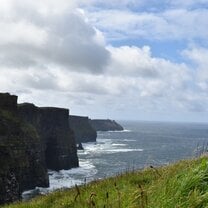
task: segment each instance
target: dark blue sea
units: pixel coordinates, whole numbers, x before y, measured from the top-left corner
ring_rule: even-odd
[[[125,131],[105,132],[98,132],[97,143],[83,143],[84,150],[78,152],[80,164],[80,167],[69,170],[62,170],[58,172],[54,171],[49,171],[50,179],[50,188],[44,188],[38,187],[34,190],[23,193],[25,198],[31,194],[38,193],[47,193],[56,189],[74,186],[76,184],[80,184],[94,180],[103,178],[122,173],[122,172],[137,169],[141,169],[150,165],[155,166],[167,165],[168,164],[183,159],[194,157],[206,150],[208,142],[208,123],[187,123],[155,122],[122,121],[118,122],[124,127]]]

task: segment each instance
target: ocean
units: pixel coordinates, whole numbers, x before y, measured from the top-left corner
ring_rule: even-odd
[[[125,131],[118,131],[98,132],[97,142],[93,143],[83,143],[84,150],[79,150],[78,152],[80,167],[69,170],[53,171],[49,170],[50,186],[49,188],[45,188],[37,187],[36,189],[27,191],[23,193],[23,199],[27,200],[37,194],[46,194],[57,189],[64,188],[68,188],[77,185],[119,174],[123,172],[142,168],[150,166],[157,166],[166,165],[177,161],[183,159],[194,157],[205,151],[208,146],[208,123],[185,123],[163,122],[122,121],[121,121],[119,123],[124,127]]]

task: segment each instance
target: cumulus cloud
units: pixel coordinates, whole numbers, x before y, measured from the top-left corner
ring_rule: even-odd
[[[68,1],[63,1],[59,2],[60,6],[54,1],[49,1],[42,3],[42,1],[38,1],[34,3],[34,1],[17,1],[17,2],[10,0],[11,1],[0,3],[4,5],[1,9],[2,11],[0,19],[1,34],[0,35],[0,65],[6,67],[28,68],[36,66],[39,67],[46,68],[50,65],[77,71],[86,71],[96,73],[102,72],[104,66],[107,64],[109,56],[108,51],[103,47],[103,43],[99,43],[98,32],[90,25],[86,22],[84,17],[76,10],[71,8],[71,3],[67,4]],[[22,12],[26,10],[26,14]]]
[[[190,60],[194,68],[195,80],[195,81],[197,85],[200,89],[203,94],[202,97],[205,98],[208,94],[208,67],[207,69],[208,63],[208,50],[207,48],[199,47],[192,47],[192,48],[184,50],[182,53],[184,56]]]
[[[142,48],[125,46],[117,48],[111,46],[107,48],[111,54],[111,60],[104,74],[100,75],[92,74],[82,74],[75,72],[55,70],[51,70],[51,73],[47,75],[43,75],[37,76],[33,71],[32,75],[35,79],[35,81],[30,83],[35,87],[37,83],[37,90],[42,86],[38,84],[44,83],[47,78],[52,81],[47,83],[53,88],[52,82],[57,84],[56,90],[74,93],[91,94],[98,96],[124,96],[127,94],[132,94],[136,99],[147,97],[169,97],[181,90],[185,90],[186,83],[191,79],[187,66],[184,64],[177,64],[161,58],[152,57],[150,48],[146,46]],[[29,84],[31,75],[26,76]],[[53,77],[50,75],[53,74]]]
[[[18,69],[13,69],[9,74],[7,70],[0,70],[0,76],[1,88],[11,92],[20,96],[19,102],[23,102],[27,101],[36,103],[38,105],[45,106],[43,105],[66,107],[70,108],[74,114],[84,114],[92,117],[113,116],[120,118],[119,114],[122,118],[121,112],[130,117],[135,118],[136,114],[132,114],[132,111],[139,114],[154,112],[167,112],[171,111],[186,112],[203,112],[207,110],[208,97],[204,90],[201,89],[199,85],[203,81],[199,79],[199,72],[197,69],[197,76],[190,67],[185,64],[178,64],[165,59],[154,57],[151,53],[151,48],[146,46],[142,48],[125,46],[119,47],[112,46],[107,48],[111,56],[110,62],[106,69],[104,74],[81,73],[57,68],[42,70],[33,69],[25,70],[21,74]],[[190,59],[194,60],[195,55],[192,52],[197,49],[184,52],[184,54],[189,52]]]
[[[154,77],[152,78],[159,76],[159,71],[157,67],[154,59],[152,59],[151,54],[150,48],[148,46],[144,46],[143,48],[124,46],[116,48],[114,47],[108,47],[108,48],[111,53],[111,64],[109,67],[109,72],[110,70],[112,74],[121,74],[133,76],[150,77]]]
[[[118,46],[110,44],[110,39],[135,38],[144,38],[155,41],[172,40],[189,40],[200,39],[207,40],[207,9],[188,9],[184,6],[181,10],[176,5],[170,10],[136,12],[129,9],[134,5],[143,8],[147,1],[120,1],[120,10],[116,10],[118,1],[85,1],[49,0],[45,1],[19,0],[2,0],[0,10],[0,85],[1,91],[7,91],[19,95],[19,102],[32,102],[41,106],[52,106],[67,107],[71,109],[73,114],[88,115],[92,117],[141,118],[137,115],[150,115],[169,114],[173,115],[188,112],[202,112],[207,111],[208,101],[208,75],[207,70],[208,50],[204,47],[193,46],[184,50],[181,54],[185,61],[174,62],[166,58],[162,58],[152,53],[151,45],[145,45],[141,47],[128,45]],[[151,0],[153,6],[159,1]],[[78,9],[77,5],[86,5]],[[97,8],[90,8],[90,5]],[[101,5],[106,9],[101,9]]]

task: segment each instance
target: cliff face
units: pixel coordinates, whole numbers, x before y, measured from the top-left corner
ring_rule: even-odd
[[[17,96],[13,95],[11,95],[8,93],[0,93],[0,109],[3,110],[15,113],[17,112]]]
[[[28,103],[17,106],[17,96],[13,96],[7,93],[0,93],[0,204],[12,202],[21,198],[21,193],[25,190],[36,188],[36,186],[45,187],[49,187],[49,180],[47,172],[47,168],[55,170],[66,169],[78,166],[78,158],[73,131],[69,127],[69,113],[68,109],[56,108],[39,108],[32,104],[28,104]]]
[[[42,147],[44,148],[44,153],[46,164],[48,169],[57,170],[65,169],[69,169],[73,167],[78,167],[78,160],[76,147],[73,133],[69,127],[69,123],[68,118],[69,113],[68,109],[56,108],[51,107],[45,108],[39,108],[31,104],[26,103],[18,106],[18,110],[20,115],[22,119],[36,127],[39,135],[40,135]]]
[[[76,143],[85,142],[92,142],[96,141],[97,134],[95,130],[91,125],[88,117],[75,116],[70,115],[69,118],[69,123],[70,127],[74,132],[75,137],[76,141]]]
[[[124,130],[122,126],[115,121],[113,120],[105,119],[107,120],[103,119],[92,119],[94,120],[90,120],[90,123],[95,130],[98,131],[120,131]]]
[[[47,171],[43,158],[44,157],[41,144],[39,135],[34,127],[25,123],[19,118],[17,110],[17,97],[6,94],[0,93],[0,204],[14,201],[20,199],[20,195],[22,191],[29,189],[35,188],[37,186],[47,187],[49,183]]]

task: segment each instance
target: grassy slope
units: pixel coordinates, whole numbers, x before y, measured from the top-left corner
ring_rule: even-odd
[[[103,208],[137,208],[197,208],[203,208],[208,207],[208,159],[205,157],[194,160],[181,161],[172,165],[156,169],[152,167],[138,172],[128,173],[112,178],[106,179],[102,181],[93,182],[87,185],[68,190],[55,192],[47,196],[37,197],[26,203],[19,203],[6,206],[4,207],[17,208],[45,208],[49,207],[60,208],[71,208],[69,207],[80,208],[96,207]]]

